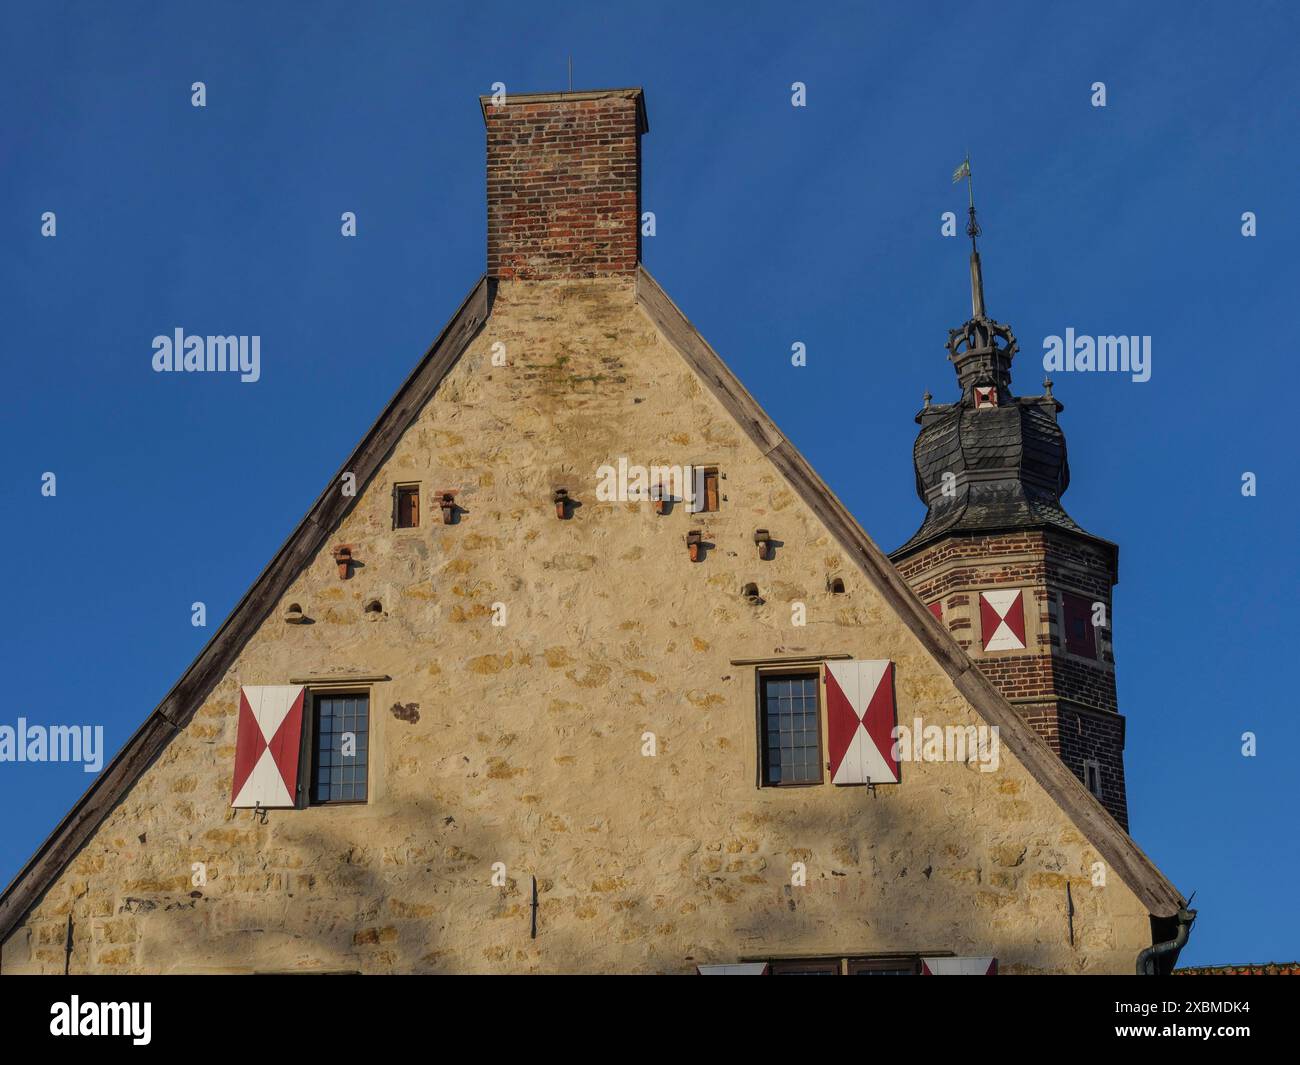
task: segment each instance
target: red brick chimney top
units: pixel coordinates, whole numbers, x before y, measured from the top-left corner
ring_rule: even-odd
[[[643,94],[639,88],[480,97],[487,135],[488,272],[494,278],[551,279],[602,277],[634,274],[640,257],[640,135],[648,130]]]

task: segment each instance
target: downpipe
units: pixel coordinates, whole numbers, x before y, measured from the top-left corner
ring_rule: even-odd
[[[1177,913],[1178,927],[1175,937],[1171,940],[1155,944],[1141,951],[1138,956],[1136,970],[1138,975],[1158,975],[1158,961],[1171,953],[1170,968],[1176,959],[1177,955],[1186,944],[1189,938],[1191,926],[1198,912],[1182,906]]]

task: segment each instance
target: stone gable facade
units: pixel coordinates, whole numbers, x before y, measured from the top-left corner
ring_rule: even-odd
[[[29,869],[7,892],[1,972],[144,973],[292,971],[692,973],[702,966],[785,959],[914,956],[996,957],[1000,973],[1128,972],[1181,899],[1074,782],[1053,778],[1041,741],[1008,714],[996,772],[971,759],[904,763],[896,785],[763,787],[758,682],[764,670],[823,670],[826,660],[887,660],[893,664],[897,722],[979,728],[1004,706],[948,635],[909,596],[873,546],[846,547],[844,532],[775,460],[787,452],[745,421],[664,324],[666,302],[640,270],[630,274],[494,280],[458,354],[344,502],[321,497],[342,516],[318,531],[300,566],[276,561],[262,580],[281,579],[273,598],[250,597],[248,625],[183,712],[166,703],[167,735],[129,778],[104,771],[115,793],[97,824],[68,823],[67,861],[46,856],[45,880]],[[306,688],[307,707],[334,693],[368,698],[366,802],[312,805],[310,757],[296,809],[232,809],[242,686],[295,684]],[[599,496],[600,469],[626,463],[717,469],[717,511]],[[398,487],[419,487],[419,524],[398,529]],[[774,547],[760,560],[753,534],[768,529]],[[695,562],[687,545],[693,529],[702,534]],[[438,504],[454,497],[450,524]],[[557,514],[556,488],[572,502]]]

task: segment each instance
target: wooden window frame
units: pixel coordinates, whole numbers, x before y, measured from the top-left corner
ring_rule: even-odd
[[[720,466],[715,463],[688,463],[689,475],[687,482],[691,494],[685,508],[688,514],[694,515],[720,512],[722,499],[721,482],[724,478]]]
[[[823,786],[826,781],[826,730],[823,723],[825,704],[823,690],[825,682],[822,664],[818,662],[805,665],[776,665],[769,667],[760,666],[755,669],[755,711],[757,771],[758,786],[762,788],[791,789]],[[814,677],[817,703],[815,718],[817,728],[818,776],[816,780],[784,783],[768,781],[766,710],[764,699],[764,680],[792,677]]]
[[[717,466],[703,468],[704,500],[704,505],[700,513],[715,513],[720,511],[721,494],[720,487],[720,472]]]
[[[419,482],[400,482],[393,485],[393,530],[409,530],[421,528],[421,486]],[[402,524],[402,496],[413,493],[415,502],[414,513],[414,523],[407,525]]]
[[[353,685],[308,687],[302,733],[303,737],[299,776],[299,790],[297,808],[363,806],[370,803],[374,793],[369,756],[374,743],[374,703],[373,692],[368,686]],[[350,697],[367,699],[367,720],[365,758],[366,780],[366,797],[362,799],[337,799],[315,800],[314,793],[316,762],[316,744],[318,705],[320,698]]]

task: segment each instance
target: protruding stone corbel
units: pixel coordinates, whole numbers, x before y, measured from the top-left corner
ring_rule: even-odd
[[[701,560],[703,549],[702,530],[692,530],[688,532],[686,539],[691,562],[697,562]]]
[[[449,525],[454,523],[457,506],[455,502],[455,491],[451,490],[444,490],[439,493],[439,504],[443,517],[443,523]]]
[[[767,560],[770,556],[770,549],[772,541],[771,537],[767,529],[757,529],[754,534],[753,538],[757,547],[758,557],[760,561]]]
[[[566,520],[569,515],[570,499],[567,489],[562,487],[558,487],[553,490],[553,502],[555,506],[556,513],[556,517],[561,520]]]
[[[353,560],[353,545],[347,544],[335,545],[332,551],[333,558],[337,565],[340,579],[346,580],[350,578]]]

